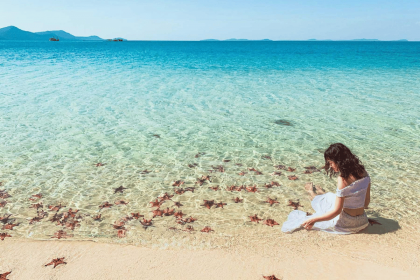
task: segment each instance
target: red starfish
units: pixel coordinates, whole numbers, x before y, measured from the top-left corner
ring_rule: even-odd
[[[175,181],[172,185],[173,186],[180,186],[184,184],[184,181],[178,180],[179,181]]]
[[[210,177],[209,175],[205,176],[203,175],[201,178],[197,178],[197,180],[196,184],[199,184],[201,187],[205,181],[209,181],[210,183]]]
[[[259,221],[263,220],[259,218],[258,218],[256,214],[253,216],[249,216],[249,217],[251,220],[251,222],[255,222],[259,223]]]
[[[310,170],[306,170],[302,173],[305,174],[311,174],[315,172],[311,170]]]
[[[177,219],[177,221],[175,221],[179,224],[184,225],[187,223],[192,223],[198,219],[192,218],[194,217],[190,217],[186,219]]]
[[[9,217],[13,214],[9,214],[9,215],[1,217],[0,218],[0,222],[2,222],[4,224],[8,223]]]
[[[289,172],[293,172],[297,169],[295,168],[294,168],[288,167],[287,171]]]
[[[0,233],[0,238],[2,241],[7,237],[12,237],[12,236],[6,233]]]
[[[279,225],[277,222],[272,219],[267,219],[267,220],[263,222],[265,224],[272,227],[275,225]]]
[[[279,186],[281,185],[277,182],[271,181],[271,185],[274,186]]]
[[[256,186],[250,186],[245,189],[249,192],[254,192],[252,193],[258,192],[258,190]]]
[[[243,166],[243,164],[239,163],[235,163],[235,165],[239,166]]]
[[[98,162],[100,163],[96,163],[95,166],[97,167],[101,167],[107,164],[105,163]]]
[[[131,213],[132,217],[133,218],[137,220],[141,217],[144,217],[144,215],[140,215],[139,213]]]
[[[369,224],[372,226],[375,224],[382,225],[382,224],[377,221],[373,219],[368,219]]]
[[[218,203],[216,203],[216,208],[220,208],[218,207],[225,208],[223,206],[228,204],[221,202]]]
[[[62,264],[67,264],[67,263],[63,261],[65,257],[61,257],[63,258],[58,258],[54,259],[49,263],[44,266],[54,265],[54,268],[59,265]]]
[[[48,205],[48,207],[50,210],[51,211],[57,211],[57,212],[62,208],[66,207],[67,206],[63,206],[60,202],[60,204],[55,206],[51,205]]]
[[[178,208],[184,205],[179,202],[174,202],[174,206],[177,206]]]
[[[194,229],[192,226],[188,225],[184,230],[185,231],[191,232],[195,230]]]
[[[273,159],[269,156],[267,155],[263,155],[265,156],[262,156],[262,159],[272,160]]]
[[[246,172],[240,171],[242,172],[238,173],[238,175],[243,176],[248,173]]]
[[[236,197],[234,200],[235,203],[240,203],[244,200],[239,198],[240,197]]]
[[[291,200],[289,200],[289,202],[287,206],[295,207],[294,208],[294,210],[297,210],[299,206],[300,207],[304,207],[301,205],[300,204],[299,200],[298,202],[294,202]]]
[[[122,200],[115,201],[115,204],[118,205],[126,205],[130,202],[127,202],[123,200]]]
[[[119,231],[118,229],[117,236],[120,238],[122,238],[126,236],[126,231],[128,230],[124,229],[120,229]]]
[[[195,188],[193,187],[189,187],[184,189],[186,190],[184,191],[190,191],[194,193]]]
[[[287,177],[289,178],[287,179],[292,180],[296,180],[299,178],[297,176],[293,175]]]
[[[43,208],[43,203],[41,202],[39,203],[33,204],[29,207],[31,208],[40,209],[38,208]]]
[[[93,219],[96,221],[100,221],[101,219],[101,214],[97,214],[99,215],[93,216]]]
[[[153,211],[152,210],[153,216],[154,219],[157,215],[158,216],[162,217],[163,213],[164,212],[158,209]]]
[[[312,172],[310,173],[316,172],[320,172],[322,171],[318,169],[318,168],[314,166],[311,166],[307,167],[303,167],[306,169],[310,171]]]
[[[139,222],[143,225],[144,229],[146,229],[151,226],[152,226],[153,222],[152,224],[152,219],[148,220],[147,221],[144,217],[143,219],[144,220]]]
[[[167,200],[171,200],[171,198],[175,195],[170,195],[166,193],[161,197],[159,197],[159,199],[161,202]]]
[[[42,218],[40,217],[35,217],[31,219],[30,218],[29,224],[32,224],[36,222],[40,222]]]
[[[214,187],[211,187],[209,188],[215,191],[219,190],[219,185],[218,185]]]
[[[193,168],[197,167],[199,165],[196,163],[192,163],[194,164],[188,164],[188,167]]]
[[[274,172],[270,175],[273,176],[280,176],[283,174],[281,172],[277,171],[275,172]]]
[[[56,213],[49,221],[53,222],[57,222],[60,221],[60,220],[63,216],[63,214],[60,214]]]
[[[4,201],[0,202],[0,207],[4,207],[7,203],[7,201]]]
[[[207,226],[205,227],[201,230],[201,232],[205,232],[208,233],[212,231],[215,231],[211,229],[211,228]]]
[[[213,169],[220,172],[225,172],[224,167],[221,165],[217,166],[212,166]]]
[[[102,203],[99,207],[101,211],[103,208],[111,208],[113,205],[107,202]]]
[[[278,278],[274,275],[270,275],[272,276],[263,276],[265,279],[270,280],[282,280]]]
[[[1,190],[3,191],[0,191],[0,198],[5,199],[9,198],[10,197],[12,196],[5,190]]]
[[[48,214],[48,213],[44,211],[42,209],[37,211],[37,216],[41,218],[41,219],[47,216]]]
[[[150,171],[146,169],[142,171],[141,170],[141,174],[147,174],[153,172],[151,171]]]
[[[271,204],[269,205],[271,206],[276,203],[280,203],[279,202],[275,200],[268,197],[267,201],[264,202]]]
[[[232,160],[224,159],[223,162],[230,162]]]
[[[174,216],[178,218],[182,218],[184,214],[185,213],[181,213],[183,212],[181,211],[174,213]]]
[[[29,200],[33,201],[37,199],[41,199],[43,195],[39,193],[39,194],[32,195],[32,198],[29,198]]]
[[[192,223],[198,219],[196,219],[190,216],[189,218],[185,219],[186,223]]]
[[[12,229],[16,226],[19,226],[19,222],[18,224],[15,224],[9,223],[5,225],[1,228],[3,229],[14,230]]]
[[[124,189],[128,189],[126,188],[125,188],[122,186],[119,187],[114,189],[114,194],[115,194],[119,192],[119,193],[123,193]]]
[[[209,210],[214,204],[214,200],[208,201],[210,200],[204,200],[204,204],[199,206],[204,206],[208,208]]]
[[[182,188],[179,189],[174,189],[174,192],[177,194],[181,195],[187,191]]]
[[[175,231],[180,230],[174,227],[170,227],[170,228],[167,229],[169,230],[173,230]]]
[[[78,213],[79,210],[78,209],[74,210],[71,208],[68,210],[68,215],[74,218],[76,213]]]
[[[158,201],[158,199],[155,200],[157,201],[151,202],[149,203],[152,204],[151,207],[158,207],[159,208],[162,204],[164,202]]]
[[[2,274],[0,274],[0,280],[9,280],[5,277],[7,277],[7,275],[11,274],[12,271],[8,271],[10,272],[6,272]]]
[[[166,210],[163,210],[163,214],[166,216],[169,216],[174,214],[175,209],[171,209],[167,208]]]
[[[206,154],[202,152],[200,152],[196,154],[195,157],[196,158],[200,157],[201,156]]]
[[[71,221],[73,222],[68,222],[64,225],[67,227],[71,229],[71,230],[75,230],[74,229],[76,226],[79,227],[80,227],[80,222],[76,220]]]
[[[227,187],[227,191],[232,191],[236,190],[237,187],[233,185],[229,187]]]
[[[62,230],[57,231],[59,232],[54,233],[54,236],[50,238],[55,238],[59,239],[64,238],[71,237],[74,235],[67,235],[67,233]]]

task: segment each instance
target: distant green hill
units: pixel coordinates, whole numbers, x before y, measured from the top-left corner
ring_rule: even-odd
[[[91,41],[98,40],[104,40],[97,36],[81,37],[75,36],[69,33],[62,30],[53,31],[35,32],[35,33],[27,31],[22,30],[14,26],[8,26],[10,27],[0,28],[0,40],[23,40],[44,41],[48,41],[52,37],[57,37],[61,40],[68,41],[72,40],[73,41],[77,41],[86,40]]]

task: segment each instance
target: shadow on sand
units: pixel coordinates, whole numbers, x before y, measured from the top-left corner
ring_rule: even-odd
[[[373,219],[381,224],[381,225],[376,224],[372,225],[370,225],[366,228],[358,233],[363,234],[383,234],[387,233],[394,232],[401,228],[396,220],[388,219],[380,217],[370,217],[368,218]]]

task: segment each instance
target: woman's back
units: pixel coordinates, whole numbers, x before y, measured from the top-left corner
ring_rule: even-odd
[[[367,208],[366,202],[370,200],[370,178],[366,170],[359,179],[355,178],[354,176],[350,176],[347,180],[339,176],[338,179],[338,185],[336,195],[339,197],[344,197],[343,211],[352,216],[356,216],[364,214],[364,209]]]

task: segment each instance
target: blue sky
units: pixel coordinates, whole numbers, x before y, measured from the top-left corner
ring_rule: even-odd
[[[122,37],[133,40],[197,40],[210,38],[223,39],[234,38],[288,40],[325,39],[342,40],[360,38],[374,38],[385,40],[407,39],[420,41],[420,0],[413,1],[405,0],[384,0],[380,1],[342,0],[301,1],[265,0],[179,0],[175,1],[165,0],[122,0],[118,1],[102,0],[0,0],[0,27],[13,25],[27,31],[64,30],[79,36],[97,35],[103,38]]]

